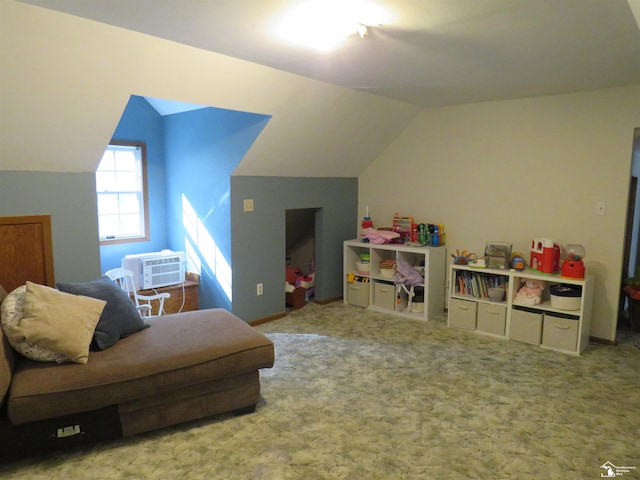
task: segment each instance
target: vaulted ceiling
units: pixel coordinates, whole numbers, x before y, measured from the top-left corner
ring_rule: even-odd
[[[235,172],[242,175],[359,176],[424,108],[554,94],[640,84],[640,30],[633,13],[640,17],[639,0],[378,0],[391,14],[383,25],[371,25],[366,38],[353,36],[332,52],[322,53],[281,42],[272,32],[284,9],[296,3],[284,0],[4,0],[0,8],[0,170],[93,171],[131,95],[266,114],[273,117]]]
[[[22,0],[30,3],[174,41],[334,84],[405,101],[425,107],[565,93],[640,83],[640,32],[631,7],[638,8],[636,15],[640,15],[640,1],[634,0],[373,0],[367,2],[380,8],[381,25],[369,26],[369,35],[363,39],[354,34],[333,51],[323,52],[286,42],[277,31],[294,6],[311,0],[135,0]],[[339,0],[345,6],[351,0]]]

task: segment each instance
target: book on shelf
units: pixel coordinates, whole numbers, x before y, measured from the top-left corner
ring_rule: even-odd
[[[475,298],[489,298],[488,292],[489,288],[496,287],[506,288],[507,284],[507,277],[502,275],[478,272],[464,271],[460,270],[456,272],[456,293],[462,295],[471,296]]]

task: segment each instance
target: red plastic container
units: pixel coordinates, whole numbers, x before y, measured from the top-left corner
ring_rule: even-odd
[[[561,272],[562,277],[578,279],[583,279],[585,276],[585,266],[583,261],[579,260],[570,260],[568,259],[563,262]]]

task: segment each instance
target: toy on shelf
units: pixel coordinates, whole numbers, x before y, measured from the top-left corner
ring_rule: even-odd
[[[413,302],[416,295],[415,288],[420,285],[424,285],[424,277],[416,268],[401,258],[398,258],[396,264],[395,272],[393,275],[393,279],[396,286],[396,297],[400,299],[401,290],[404,290],[407,296],[407,312],[413,312]]]
[[[442,229],[443,230],[441,225],[432,225],[429,229],[433,228],[432,235],[432,245],[437,246],[441,245],[441,238],[443,233]]]
[[[391,279],[393,277],[396,270],[396,263],[394,259],[385,259],[379,262],[379,268],[380,276]]]
[[[456,253],[450,253],[453,258],[453,263],[457,265],[468,265],[472,260],[475,254],[469,253],[465,250],[460,251],[459,249],[456,249]]]
[[[552,239],[541,237],[539,238],[534,238],[531,245],[530,254],[530,267],[542,273],[551,274],[558,273],[560,270],[560,247]]]
[[[392,227],[392,231],[398,234],[399,238],[392,240],[392,243],[407,243],[411,241],[412,227],[414,223],[413,221],[413,217],[402,217],[397,213],[395,213],[393,219]]]
[[[519,271],[523,271],[525,268],[525,262],[523,257],[521,253],[519,252],[514,252],[511,256],[511,266],[514,270]]]
[[[375,244],[398,243],[394,241],[401,236],[396,232],[385,230],[378,230],[371,228],[367,228],[362,231],[362,241],[371,243]]]
[[[579,279],[583,279],[585,276],[585,266],[583,260],[587,250],[581,244],[569,244],[564,247],[565,259],[562,264],[561,275],[562,277]]]
[[[524,284],[518,291],[514,298],[513,303],[518,305],[533,306],[541,303],[542,293],[545,287],[545,282],[540,280],[530,279],[523,279]]]
[[[418,226],[418,232],[419,230],[418,237],[418,241],[421,245],[425,245],[426,243],[427,236],[426,235],[426,228],[427,228],[426,224],[422,223],[421,222]]]
[[[369,229],[373,229],[374,227],[373,221],[369,215],[369,209],[367,205],[365,215],[361,223],[361,237],[364,237],[365,231]]]
[[[510,258],[512,245],[504,242],[491,242],[486,244],[485,251],[486,262],[490,268],[505,269],[510,268]]]
[[[389,243],[398,244],[405,244],[411,246],[441,246],[445,245],[445,230],[443,224],[418,223],[414,222],[414,218],[410,216],[401,216],[397,213],[395,213],[390,231],[398,236],[389,240]],[[362,233],[366,233],[364,227]]]

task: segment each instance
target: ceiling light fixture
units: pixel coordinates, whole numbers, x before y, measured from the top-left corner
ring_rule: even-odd
[[[313,0],[297,5],[280,25],[279,35],[288,41],[313,48],[325,52],[329,51],[339,45],[347,38],[353,35],[358,35],[362,38],[366,37],[368,33],[367,25],[380,25],[386,21],[387,15],[382,8],[364,0]]]

